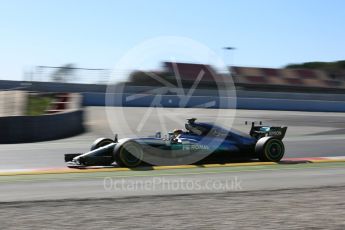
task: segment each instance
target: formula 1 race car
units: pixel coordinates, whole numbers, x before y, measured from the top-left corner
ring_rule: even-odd
[[[153,137],[118,139],[116,134],[114,139],[104,138],[99,138],[93,143],[89,152],[74,154],[65,154],[65,160],[69,167],[102,166],[109,166],[115,163],[119,166],[133,168],[142,164],[157,165],[185,164],[194,163],[189,159],[201,159],[211,154],[219,153],[228,154],[248,154],[253,158],[257,158],[262,161],[267,161],[278,162],[283,158],[285,150],[282,140],[287,130],[287,127],[269,126],[264,126],[261,121],[258,126],[252,121],[249,135],[233,129],[228,130],[214,124],[197,122],[195,118],[191,118],[185,125],[186,131],[176,130],[163,138],[159,132]],[[190,161],[183,161],[188,158]]]

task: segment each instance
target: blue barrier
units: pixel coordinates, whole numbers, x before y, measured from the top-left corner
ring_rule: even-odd
[[[116,99],[107,104],[107,106],[141,107],[147,107],[151,106],[160,107],[181,107],[192,108],[190,107],[199,108],[229,108],[261,110],[281,110],[300,111],[335,112],[345,112],[345,102],[343,101],[308,100],[280,99],[264,98],[244,98],[240,97],[236,98],[221,98],[214,96],[196,96],[190,97],[186,103],[181,102],[184,98],[174,95],[162,95],[155,100],[155,95],[140,95],[135,96],[132,94],[114,94],[110,96]],[[106,106],[106,98],[104,93],[83,93],[83,106]]]
[[[169,107],[173,108],[180,107],[193,108],[191,107],[200,108],[235,108],[235,100],[223,100],[224,98],[213,96],[199,96],[187,97],[172,95],[161,95],[157,96],[153,95],[147,95],[119,94],[112,94],[108,95],[100,93],[82,93],[83,97],[83,106],[113,106],[136,107]]]
[[[237,108],[240,109],[268,110],[276,110],[299,111],[322,112],[345,112],[345,102],[341,101],[333,101],[311,100],[304,100],[282,99],[255,98],[237,98]]]

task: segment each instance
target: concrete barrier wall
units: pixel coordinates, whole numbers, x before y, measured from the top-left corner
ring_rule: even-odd
[[[28,94],[24,91],[15,90],[13,91],[0,91],[0,117],[3,116],[17,116],[25,114],[26,107]]]
[[[48,115],[36,116],[16,116],[0,117],[0,143],[14,143],[31,142],[51,140],[64,138],[79,134],[84,132],[83,117],[83,110],[77,110],[66,112]]]
[[[345,112],[345,101],[306,100],[263,98],[246,98],[242,97],[232,98],[221,98],[214,96],[194,96],[189,99],[187,103],[181,106],[181,97],[175,95],[164,95],[159,98],[157,103],[154,103],[154,95],[137,95],[137,99],[131,94],[112,94],[117,99],[113,103],[106,105],[111,106],[142,107],[152,106],[163,107],[185,107],[208,108],[231,108],[246,109],[269,110],[307,111],[328,112]],[[105,94],[101,93],[83,93],[83,106],[105,106],[106,102]],[[232,103],[221,103],[225,101],[229,101]],[[235,99],[237,105],[235,107]]]

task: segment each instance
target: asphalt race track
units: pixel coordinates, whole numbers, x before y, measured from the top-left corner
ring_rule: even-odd
[[[113,120],[115,128],[114,132],[119,133],[119,138],[137,135],[147,136],[163,129],[170,130],[184,127],[185,119],[192,117],[196,117],[201,121],[214,121],[216,116],[219,120],[218,123],[227,127],[231,127],[231,120],[234,119],[233,127],[248,133],[250,127],[244,125],[245,121],[260,120],[267,124],[286,125],[289,127],[284,142],[286,146],[286,157],[308,157],[331,156],[345,156],[344,144],[345,138],[345,116],[341,113],[316,113],[310,112],[238,110],[236,114],[231,110],[195,109],[174,109],[168,108],[152,110],[149,118],[144,120],[144,125],[140,125],[140,123],[148,110],[147,108],[129,108],[113,107],[115,116]],[[105,108],[103,107],[88,107],[86,121],[88,129],[87,133],[75,137],[53,141],[23,144],[18,144],[0,145],[0,170],[36,168],[41,168],[64,167],[63,156],[64,153],[84,152],[89,150],[91,144],[97,137],[113,137],[113,132],[109,126]],[[121,117],[126,117],[126,124],[123,122],[117,122],[117,114],[125,114]],[[138,126],[141,128],[139,134],[135,133]]]
[[[0,178],[1,192],[0,201],[12,202],[18,201],[50,200],[57,199],[120,198],[132,196],[175,195],[185,194],[235,192],[274,190],[301,188],[330,187],[337,187],[345,184],[345,162],[328,163],[285,165],[250,166],[206,168],[154,170],[139,170],[119,172],[95,172],[89,173],[85,172],[68,174],[42,174],[34,175],[2,176]]]
[[[76,169],[75,173],[0,176],[0,204],[4,212],[0,212],[0,229],[25,229],[25,227],[51,229],[71,228],[76,229],[114,228],[163,229],[236,229],[240,228],[253,229],[263,226],[267,229],[311,228],[316,229],[345,229],[343,193],[345,186],[345,161],[335,163],[321,163],[266,165],[206,168],[200,167],[195,168],[156,170],[136,170],[112,172],[83,172]],[[170,130],[176,128],[182,128],[186,118],[196,117],[203,121],[218,120],[219,124],[230,127],[233,118],[233,127],[247,133],[250,127],[244,125],[245,121],[260,120],[268,124],[285,125],[289,127],[285,140],[286,150],[286,158],[345,156],[345,116],[341,113],[320,113],[277,111],[253,111],[243,110],[237,111],[202,109],[179,109],[113,108],[112,121],[116,130],[111,130],[104,107],[88,107],[86,121],[88,133],[67,139],[45,142],[8,145],[0,145],[0,172],[7,172],[37,168],[64,168],[63,153],[83,152],[88,150],[92,141],[100,136],[113,137],[114,132],[118,133],[120,138],[137,135],[151,135],[160,130]]]

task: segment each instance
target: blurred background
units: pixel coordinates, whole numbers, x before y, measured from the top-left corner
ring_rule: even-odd
[[[0,12],[0,30],[1,34],[0,53],[0,116],[4,118],[1,125],[4,143],[21,142],[55,139],[82,133],[85,129],[82,123],[64,133],[61,129],[57,135],[37,137],[35,129],[41,129],[32,116],[54,115],[69,112],[75,114],[69,119],[84,123],[82,106],[151,106],[156,94],[163,95],[159,107],[196,107],[223,108],[345,112],[344,96],[345,82],[344,39],[342,1],[320,1],[316,3],[309,1],[221,1],[213,2],[185,1],[163,2],[154,0],[149,3],[137,1],[41,1],[15,1],[2,1]],[[115,67],[116,63],[133,47],[148,39],[167,35],[185,37],[203,44],[223,60],[224,67],[215,64],[209,55],[196,61],[187,56],[170,56],[164,52],[144,61],[136,60],[131,69]],[[124,97],[116,103],[106,104],[107,87],[110,83],[121,87],[121,91],[113,93],[112,98]],[[221,106],[220,101],[224,95],[219,92],[230,92],[233,103]],[[188,96],[189,103],[180,104],[191,87],[194,93]],[[13,116],[29,116],[25,122],[20,122]],[[128,96],[141,94],[138,100],[127,100]],[[48,117],[55,123],[57,118]],[[197,79],[202,70],[203,76]],[[51,134],[56,128],[49,129]]]
[[[83,106],[100,106],[149,107],[156,96],[160,94],[160,102],[154,106],[172,108],[216,108],[334,112],[345,112],[345,82],[344,39],[342,1],[320,1],[316,3],[309,1],[224,1],[210,2],[188,1],[164,2],[154,0],[149,3],[136,1],[44,1],[40,0],[27,2],[16,1],[3,1],[0,10],[0,30],[1,34],[0,53],[0,115],[2,119],[2,142],[7,143],[55,139],[83,133],[84,129]],[[163,36],[184,37],[200,43],[223,60],[223,67],[215,63],[212,55],[205,55],[196,60],[187,55],[159,53],[143,60],[139,57],[130,68],[115,66],[136,45],[150,39]],[[23,137],[39,132],[43,117],[55,123],[60,113],[73,115],[70,119],[81,124],[65,133],[62,127],[58,135],[39,137]],[[106,97],[121,98],[109,104]],[[220,101],[225,98],[232,102],[224,105]],[[109,90],[110,85],[115,85],[119,91]],[[21,137],[23,130],[31,130]],[[56,128],[48,128],[51,134]],[[193,93],[187,94],[192,87]],[[64,117],[64,123],[69,119]],[[38,125],[34,119],[39,119]],[[203,76],[198,78],[202,71]]]

